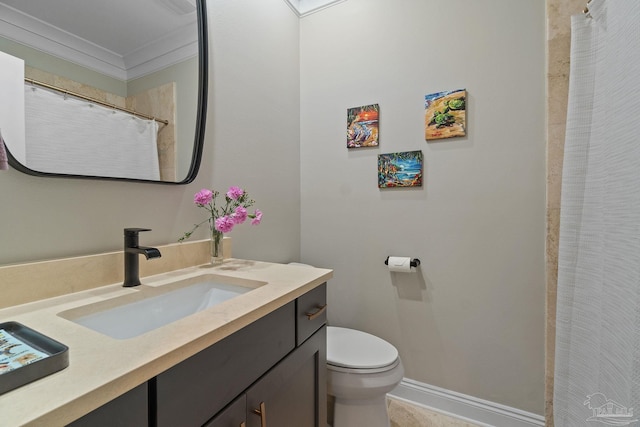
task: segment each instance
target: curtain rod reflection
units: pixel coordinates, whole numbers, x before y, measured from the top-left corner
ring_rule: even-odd
[[[168,120],[159,119],[149,115],[125,108],[121,107],[93,98],[71,91],[29,78],[24,78],[25,82],[27,82],[31,84],[40,86],[70,95],[81,99],[117,110],[132,114],[132,115],[150,120],[154,120],[165,125],[169,124]]]

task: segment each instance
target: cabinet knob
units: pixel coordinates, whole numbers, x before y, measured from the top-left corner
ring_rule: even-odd
[[[255,409],[254,408],[253,413],[260,416],[261,418],[261,427],[267,427],[266,418],[266,406],[264,402],[261,402],[260,405],[259,409]]]

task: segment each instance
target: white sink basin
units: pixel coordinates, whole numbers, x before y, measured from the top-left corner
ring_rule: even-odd
[[[62,312],[59,316],[115,339],[128,339],[168,324],[246,293],[263,284],[263,282],[243,281],[242,285],[229,283],[225,280],[213,275],[206,275],[179,282],[156,287],[142,286],[134,288],[138,292],[134,295],[128,295]]]

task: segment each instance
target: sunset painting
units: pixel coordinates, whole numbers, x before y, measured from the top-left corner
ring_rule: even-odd
[[[347,109],[347,148],[373,147],[378,146],[379,107],[378,104],[364,106]]]

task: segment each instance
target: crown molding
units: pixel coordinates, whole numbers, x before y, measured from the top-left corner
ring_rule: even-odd
[[[126,72],[122,57],[85,40],[24,14],[0,3],[0,36],[41,51],[121,80],[126,80]]]
[[[297,16],[301,18],[327,8],[343,2],[347,0],[284,0],[296,14]]]
[[[144,46],[124,56],[124,63],[127,75],[127,80],[135,79],[183,61],[198,56],[198,42],[197,35],[189,25],[170,33]]]
[[[198,55],[198,45],[197,34],[188,26],[181,28],[134,51],[122,56],[88,41],[57,28],[0,3],[0,36],[103,74],[110,77],[125,81],[140,77],[167,67]]]

